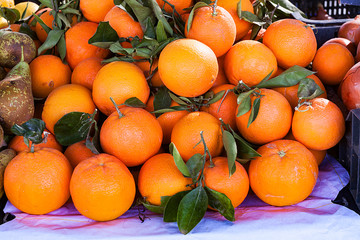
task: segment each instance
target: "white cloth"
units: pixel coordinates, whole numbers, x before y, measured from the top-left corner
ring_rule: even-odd
[[[330,202],[336,197],[338,193],[349,181],[349,176],[347,172],[334,158],[328,156],[320,166],[319,177],[313,192],[306,200],[296,205],[284,207],[275,207],[265,204],[251,193],[235,212],[236,222],[231,222],[226,220],[217,212],[208,211],[202,221],[187,236],[179,233],[176,223],[164,223],[160,215],[147,211],[143,212],[147,218],[142,223],[138,216],[142,208],[133,208],[117,219],[109,222],[96,222],[80,215],[70,202],[61,208],[49,214],[37,216],[22,213],[8,202],[4,211],[17,215],[15,219],[0,226],[0,235],[2,239],[107,239],[149,239],[153,240],[166,239],[185,239],[189,240],[200,239],[213,240],[232,239],[274,239],[278,240],[285,239],[320,239],[328,239],[345,240],[360,239],[360,216],[347,208]]]

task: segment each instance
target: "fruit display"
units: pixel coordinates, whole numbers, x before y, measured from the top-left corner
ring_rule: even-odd
[[[61,2],[40,0],[40,7],[30,2],[19,5],[1,5],[6,22],[0,32],[0,117],[2,150],[0,154],[0,194],[5,193],[9,202],[24,213],[38,215],[47,214],[62,207],[67,202],[71,202],[80,214],[94,221],[110,221],[118,218],[131,208],[141,205],[152,212],[162,215],[165,222],[176,222],[180,232],[187,235],[201,220],[207,211],[214,211],[223,216],[224,221],[235,221],[235,208],[240,206],[251,191],[265,204],[273,206],[288,206],[300,203],[311,194],[318,179],[319,167],[328,150],[336,146],[345,134],[345,120],[342,110],[329,99],[326,91],[329,87],[337,90],[349,111],[360,106],[356,58],[360,25],[357,18],[342,27],[339,36],[318,47],[313,28],[300,20],[291,18],[289,12],[298,9],[289,3],[290,9],[265,3],[272,1],[228,0],[202,1],[181,0],[104,1],[86,0]]]

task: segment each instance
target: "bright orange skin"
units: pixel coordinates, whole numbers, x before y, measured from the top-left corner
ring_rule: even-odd
[[[88,43],[88,40],[95,34],[98,24],[91,22],[79,22],[72,27],[65,33],[66,47],[66,60],[71,68],[74,69],[82,60],[93,57],[106,58],[110,50],[97,47]]]
[[[261,147],[257,150],[261,155],[261,157],[257,157],[250,162],[249,173],[250,185],[255,194],[263,201],[274,206],[286,206],[296,204],[306,199],[311,193],[316,183],[318,175],[318,166],[312,153],[303,145],[297,141],[289,140],[277,140]]]
[[[141,40],[142,39],[144,34],[142,29],[140,23],[135,21],[134,20],[127,12],[116,6],[114,6],[106,15],[104,19],[104,21],[108,21],[110,25],[117,33],[120,39],[121,38],[125,38],[138,36]],[[127,48],[132,47],[130,43],[124,42],[123,41],[122,46]]]
[[[116,157],[106,154],[98,154],[79,163],[75,169],[70,182],[70,190],[72,199],[77,210],[83,215],[91,219],[98,221],[109,221],[117,218],[127,211],[131,206],[135,197],[136,188],[134,179],[128,168],[118,159]]]
[[[296,140],[300,142],[310,149],[317,150],[326,150],[336,145],[344,135],[345,131],[345,122],[341,110],[332,102],[323,98],[317,98],[310,100],[311,105],[309,106],[302,105],[296,112],[295,110],[292,123],[292,132]]]
[[[136,97],[145,104],[149,97],[150,89],[143,73],[139,67],[132,63],[117,61],[108,64],[101,68],[95,78],[93,85],[93,90],[92,94],[94,102],[101,112],[108,116],[116,110],[110,98],[111,96],[118,106],[126,101],[126,100],[132,97]]]
[[[232,46],[225,56],[224,67],[227,78],[231,84],[238,85],[238,82],[241,80],[250,87],[254,86],[261,82],[266,76],[272,72],[272,76],[276,74],[277,68],[277,61],[274,55],[270,49],[263,44],[257,41],[251,40],[245,40],[239,42]]]
[[[285,69],[289,68],[295,65],[299,66],[304,67],[308,66],[314,58],[317,48],[317,44],[315,36],[313,31],[311,27],[300,21],[295,19],[283,19],[272,23],[267,29],[263,37],[263,43],[272,50],[278,62],[279,66]]]
[[[141,168],[139,173],[138,180],[138,188],[140,193],[150,204],[157,205],[161,205],[161,196],[171,196],[179,192],[192,189],[189,186],[192,182],[191,178],[184,177],[175,164],[174,158],[171,154],[167,153],[162,153],[154,156],[147,160]]]
[[[188,22],[186,22],[185,27],[185,36],[191,39],[195,39],[205,44],[211,48],[214,52],[217,57],[224,55],[231,47],[235,41],[236,33],[236,26],[234,21],[232,17],[228,11],[218,5],[215,9],[217,15],[213,15],[213,6],[207,6],[196,9],[193,20],[191,26],[190,31],[187,31],[188,26]]]
[[[71,83],[75,84],[79,84],[84,86],[90,90],[92,90],[93,84],[93,83],[98,72],[102,67],[103,66],[101,63],[103,59],[97,58],[98,57],[93,57],[84,60],[79,63],[74,69],[71,76]]]
[[[151,86],[155,87],[159,87],[164,86],[164,85],[160,77],[159,73],[156,69],[158,66],[158,58],[156,58],[151,65],[149,61],[143,61],[135,62],[136,65],[143,71],[146,78],[148,78],[152,73],[152,76],[150,80],[151,84]]]
[[[100,1],[94,0],[81,0],[79,6],[82,13],[87,20],[98,23],[101,21],[104,21],[105,15],[115,6],[113,0],[104,0]]]
[[[32,89],[34,97],[42,98],[46,98],[50,93],[52,91],[58,87],[66,84],[70,83],[71,74],[71,70],[68,65],[63,63],[59,57],[52,55],[42,55],[35,58],[30,64],[31,75],[32,85]]]
[[[52,29],[53,28],[52,25],[54,20],[54,16],[50,14],[51,9],[50,8],[46,8],[46,10],[41,14],[40,18],[48,27]],[[48,34],[46,32],[41,26],[38,22],[37,22],[35,26],[35,31],[38,38],[42,43],[45,42],[46,39]],[[39,14],[40,10],[39,12],[36,14]]]
[[[74,168],[82,161],[95,155],[90,149],[86,147],[85,140],[78,142],[71,145],[67,147],[64,153],[64,154],[67,158],[73,168]]]
[[[217,5],[224,8],[225,9],[231,14],[236,25],[236,41],[237,41],[244,37],[251,28],[252,24],[244,20],[240,19],[237,13],[237,6],[239,2],[238,0],[218,0]],[[254,13],[254,10],[252,5],[250,1],[248,0],[242,0],[241,3],[241,10],[243,11],[247,11],[253,13]]]
[[[184,161],[189,160],[193,155],[197,153],[204,154],[204,147],[202,143],[198,144],[200,142],[201,138],[200,132],[203,131],[203,136],[206,144],[212,157],[219,156],[223,148],[221,125],[220,121],[210,114],[205,112],[192,112],[178,120],[178,121],[173,128],[171,136],[171,140],[175,145]]]
[[[225,124],[229,124],[232,129],[236,131],[237,128],[236,123],[236,117],[234,113],[235,113],[238,106],[237,101],[237,97],[233,91],[227,91],[233,89],[237,86],[230,84],[224,84],[211,89],[214,93],[215,94],[224,91],[224,94],[222,98],[218,101],[209,105],[208,107],[204,106],[201,110],[209,113],[218,119],[221,118],[224,122]]]
[[[282,94],[289,102],[293,110],[298,104],[299,99],[297,95],[299,86],[299,84],[289,87],[284,87],[274,88],[272,89]],[[318,86],[325,92],[318,97],[324,98],[327,98],[327,95],[325,87],[321,81],[317,76],[313,74],[307,77],[313,79]]]
[[[217,58],[218,62],[218,66],[219,68],[218,74],[213,85],[211,89],[212,89],[220,85],[227,84],[229,83],[226,76],[224,69],[224,63],[225,55],[221,56],[222,57]]]
[[[273,90],[269,89],[261,89],[261,95],[265,96],[261,98],[260,103],[259,111],[256,119],[247,128],[248,120],[250,116],[251,110],[239,117],[236,117],[236,121],[237,127],[242,136],[247,140],[252,143],[261,145],[285,137],[289,130],[290,130],[292,117],[292,110],[290,105],[284,96],[277,92]],[[253,104],[255,97],[251,95],[251,104]],[[236,115],[238,112],[236,110]]]
[[[27,151],[20,152],[15,158],[13,158],[5,170],[4,179],[4,188],[9,201],[17,208],[22,211],[29,214],[46,214],[59,208],[70,198],[69,186],[72,170],[71,166],[65,156],[60,151],[49,148],[42,148],[40,149],[35,149],[34,153]]]
[[[239,162],[235,162],[236,166],[236,170],[234,174],[229,178],[228,162],[226,157],[217,157],[212,159],[214,166],[211,168],[209,162],[206,162],[204,172],[205,185],[210,188],[214,190],[224,194],[230,199],[233,206],[235,208],[237,207],[243,202],[247,195],[249,190],[249,180],[248,175],[245,169]]]
[[[173,5],[175,9],[180,15],[186,12],[183,10],[190,7],[193,5],[193,0],[168,0],[169,3]],[[166,12],[171,13],[173,13],[173,8],[168,4],[164,2],[166,1],[160,0],[156,0],[161,9],[162,7]]]
[[[334,43],[329,43],[319,48],[317,52],[313,61],[313,71],[317,71],[316,75],[321,79],[324,84],[333,85],[337,85],[341,82],[348,71],[355,63],[354,58],[350,51],[344,46],[340,44]]]
[[[55,136],[45,129],[43,135],[42,135],[44,138],[44,133],[48,134],[47,135],[46,139],[44,142],[34,145],[38,148],[52,148],[62,152],[63,148],[56,140]],[[29,149],[24,142],[24,137],[22,136],[14,136],[10,142],[9,141],[8,147],[14,150],[18,153],[29,150]]]
[[[108,117],[103,124],[100,133],[100,142],[103,150],[107,153],[115,156],[121,160],[127,167],[137,166],[143,164],[145,161],[158,152],[161,146],[163,135],[161,127],[155,117],[145,110],[138,108],[125,107],[120,110],[124,116],[120,118],[117,112],[115,112]]]
[[[218,73],[218,65],[216,56],[210,48],[204,44],[196,40],[190,39],[178,39],[168,44],[162,51],[159,58],[158,69],[161,79],[167,88],[176,94],[186,97],[195,97],[206,93],[212,86]]]
[[[80,85],[76,84],[67,84],[57,88],[49,94],[45,102],[42,114],[42,120],[46,123],[46,127],[50,132],[54,134],[54,126],[58,120],[66,114],[72,112],[83,112],[91,114],[95,111],[95,105],[92,100],[90,90]]]

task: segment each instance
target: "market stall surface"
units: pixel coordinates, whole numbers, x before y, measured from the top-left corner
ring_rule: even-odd
[[[327,239],[345,240],[360,239],[360,216],[348,208],[332,203],[341,189],[349,182],[349,176],[346,170],[331,156],[328,155],[320,166],[319,177],[313,192],[306,200],[296,205],[284,207],[273,207],[264,203],[251,193],[240,206],[236,209],[234,222],[227,221],[217,212],[208,211],[202,221],[187,236],[179,233],[176,223],[164,223],[160,215],[149,212],[141,207],[133,208],[117,219],[109,222],[97,222],[80,215],[71,203],[49,214],[36,216],[23,213],[8,203],[3,211],[13,213],[17,218],[0,226],[0,236],[4,239],[152,239],[156,240],[161,239],[231,239]]]

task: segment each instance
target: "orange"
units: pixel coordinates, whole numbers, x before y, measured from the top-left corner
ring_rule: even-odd
[[[333,85],[338,85],[343,79],[348,70],[355,64],[354,58],[350,51],[344,46],[340,44],[334,43],[329,43],[319,48],[317,52],[313,61],[313,71],[316,71],[317,76],[321,79],[324,84]]]
[[[92,57],[84,60],[79,63],[74,69],[71,76],[71,83],[78,84],[82,85],[86,87],[90,90],[92,90],[93,82],[98,72],[102,67],[101,61],[104,60],[96,57]]]
[[[46,137],[45,139],[42,143],[34,145],[36,146],[34,147],[41,148],[52,148],[60,151],[61,153],[63,149],[62,147],[57,141],[54,135],[47,130],[45,129],[42,135],[43,138],[46,133]],[[29,150],[29,149],[24,142],[24,137],[22,136],[14,136],[10,142],[9,141],[8,147],[14,150],[18,153],[22,151],[24,151]]]
[[[224,67],[226,75],[228,79],[231,84],[238,85],[238,82],[241,80],[250,87],[254,86],[261,82],[266,76],[272,72],[272,76],[276,74],[277,68],[277,61],[274,55],[270,49],[263,44],[257,41],[251,40],[245,40],[239,42],[232,46],[228,52],[225,57],[224,63]]]
[[[108,21],[110,25],[117,33],[120,39],[121,38],[126,38],[138,36],[141,40],[142,39],[144,34],[142,29],[140,23],[135,21],[134,20],[127,12],[117,6],[114,6],[106,15],[104,19],[104,21]],[[127,48],[132,47],[131,44],[127,42],[122,42],[122,46]]]
[[[263,37],[263,43],[268,47],[269,47],[276,57],[278,62],[279,66],[286,69],[296,65],[303,67],[309,66],[314,57],[317,49],[317,44],[315,36],[313,31],[311,27],[300,21],[295,19],[283,19],[272,23],[267,29]]]
[[[212,87],[213,88],[218,86],[221,85],[229,83],[226,76],[224,69],[224,63],[225,55],[221,56],[222,57],[217,58],[218,62],[218,68],[219,66],[218,74]]]
[[[46,98],[50,93],[52,91],[58,87],[66,84],[70,83],[71,74],[71,70],[68,65],[63,63],[59,57],[52,55],[42,55],[35,58],[30,64],[31,75],[32,85],[32,89],[34,97],[41,98]]]
[[[67,84],[57,88],[49,94],[45,102],[42,114],[42,119],[45,123],[47,128],[50,132],[54,134],[54,126],[58,120],[68,113],[73,112],[83,112],[91,114],[95,111],[95,106],[92,100],[90,90],[80,85],[74,84]]]
[[[65,33],[66,47],[66,60],[71,68],[74,69],[77,64],[83,60],[91,57],[106,58],[110,50],[100,48],[95,46],[88,43],[89,39],[95,34],[98,24],[91,22],[79,22],[73,26]]]
[[[138,180],[138,188],[141,194],[150,204],[157,205],[161,205],[161,196],[171,196],[177,193],[182,191],[191,190],[189,186],[192,182],[191,178],[184,177],[175,164],[174,158],[171,154],[167,153],[162,153],[154,156],[147,160],[141,168],[139,173]]]
[[[260,105],[257,117],[250,125],[251,126],[247,127],[249,118],[251,113],[251,110],[244,114],[236,118],[237,127],[242,136],[247,140],[252,143],[261,145],[285,137],[289,130],[290,130],[292,117],[292,110],[290,105],[284,96],[277,92],[273,90],[269,89],[260,89],[263,96],[260,101]],[[253,105],[255,99],[255,95],[251,95],[251,105]],[[238,112],[236,110],[236,115]]]
[[[336,145],[344,135],[345,131],[345,122],[341,110],[332,102],[323,98],[316,98],[309,101],[310,105],[308,106],[304,105],[294,112],[292,123],[292,132],[296,140],[300,142],[310,149],[317,150],[326,150]]]
[[[139,61],[134,63],[143,71],[145,76],[148,79],[150,76],[150,82],[152,87],[160,87],[164,85],[160,77],[159,73],[157,69],[158,65],[158,58],[156,58],[151,65],[149,61]]]
[[[4,175],[4,186],[7,198],[15,207],[24,212],[30,214],[46,214],[59,208],[70,198],[69,186],[72,170],[71,166],[64,155],[60,151],[49,148],[43,148],[41,149],[36,149],[34,153],[27,151],[20,152],[15,158],[13,158],[6,168]]]
[[[100,141],[103,151],[107,153],[115,156],[121,160],[125,165],[129,167],[141,165],[148,159],[157,153],[161,146],[163,135],[161,127],[155,117],[145,110],[140,108],[125,107],[120,109],[123,116],[119,117],[119,115],[116,111],[109,116],[102,125],[100,132]]]
[[[221,122],[209,113],[203,112],[191,112],[183,117],[174,125],[171,136],[171,140],[175,145],[184,161],[189,160],[193,155],[197,153],[204,154],[204,147],[203,143],[198,144],[201,140],[200,132],[203,131],[204,140],[211,155],[213,157],[219,156],[223,148],[222,134],[221,127]]]
[[[237,0],[218,0],[217,5],[224,8],[225,9],[230,13],[233,18],[236,25],[236,41],[237,41],[244,37],[251,28],[252,24],[244,20],[240,19],[237,13],[237,8],[239,1]],[[241,10],[243,11],[247,11],[253,13],[254,13],[254,9],[250,1],[248,0],[241,0]]]
[[[108,64],[102,67],[97,74],[93,83],[93,90],[92,94],[94,102],[101,112],[108,116],[113,112],[116,111],[115,107],[110,99],[111,96],[118,105],[123,104],[128,99],[132,97],[136,97],[145,104],[149,97],[150,89],[143,73],[135,64],[127,62],[117,61]]]
[[[81,0],[79,6],[82,13],[87,20],[98,23],[101,21],[104,21],[105,15],[109,12],[111,8],[115,6],[113,0],[104,0],[100,1],[94,0]]]
[[[74,168],[82,161],[95,155],[90,149],[86,147],[85,140],[78,142],[71,145],[67,147],[64,153],[64,155],[65,155],[72,166]]]
[[[297,94],[298,92],[299,84],[289,87],[284,87],[274,88],[272,89],[282,94],[289,102],[293,110],[298,104],[299,99]],[[313,79],[318,86],[325,92],[318,97],[324,98],[327,98],[327,95],[326,90],[323,84],[319,78],[315,75],[314,74],[307,77]]]
[[[53,26],[54,16],[51,14],[50,13],[52,9],[48,8],[47,7],[45,11],[41,10],[38,12],[37,13],[38,15],[42,12],[41,16],[40,14],[40,19],[51,29],[53,29],[52,24]],[[42,43],[45,42],[46,39],[48,34],[46,32],[39,23],[40,22],[36,22],[35,29],[36,34],[38,38]],[[30,19],[29,23],[31,21]]]
[[[131,206],[135,197],[136,188],[134,179],[128,168],[118,159],[116,157],[106,154],[99,154],[85,160],[78,164],[73,173],[70,183],[70,192],[75,208],[83,215],[91,219],[98,221],[109,221],[117,218],[127,211]]]
[[[235,208],[239,206],[247,196],[249,189],[249,180],[248,175],[245,169],[239,162],[235,162],[236,170],[234,174],[230,178],[229,176],[228,161],[226,157],[216,157],[212,159],[214,166],[210,165],[209,161],[206,162],[204,170],[204,175],[205,185],[209,188],[224,194],[230,199],[233,206]]]
[[[162,8],[168,13],[173,13],[173,8],[168,3],[169,3],[172,4],[175,9],[177,13],[181,15],[181,14],[185,13],[185,10],[183,10],[190,7],[193,5],[193,1],[191,0],[167,0],[168,4],[163,0],[156,0],[156,1],[160,7],[161,8]]]
[[[20,30],[20,26],[22,25],[18,24],[12,24],[11,23],[10,28],[13,32],[19,32]]]
[[[212,86],[218,73],[218,65],[216,56],[210,48],[204,44],[196,40],[190,39],[178,39],[168,44],[162,51],[159,58],[158,69],[161,79],[167,88],[176,94],[186,97],[195,97],[206,93]]]
[[[185,36],[191,39],[195,39],[205,44],[211,48],[214,52],[217,57],[224,55],[231,47],[235,41],[236,33],[236,26],[234,21],[232,17],[229,12],[220,6],[216,6],[215,10],[212,6],[207,6],[196,9],[194,15],[192,22],[191,27],[189,31],[187,31],[188,26],[188,22],[186,22],[185,29]]]
[[[238,106],[237,101],[237,97],[233,91],[227,91],[233,89],[237,86],[230,84],[224,84],[211,89],[214,93],[215,94],[224,91],[224,94],[222,98],[216,102],[211,104],[208,106],[204,106],[201,110],[209,113],[218,119],[221,118],[224,122],[225,124],[229,124],[232,129],[236,131],[237,128],[236,123],[236,118],[235,113]]]
[[[303,145],[297,141],[289,140],[278,140],[262,146],[257,150],[261,157],[257,157],[250,162],[249,173],[250,185],[255,194],[263,201],[274,206],[284,206],[296,204],[307,198],[311,193],[316,183],[318,175],[318,167],[314,157],[310,151]]]

